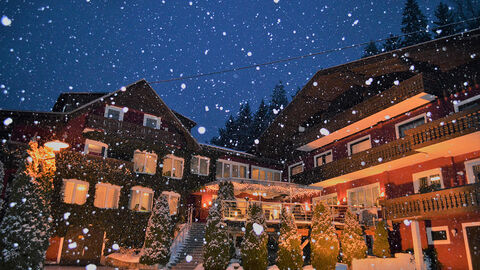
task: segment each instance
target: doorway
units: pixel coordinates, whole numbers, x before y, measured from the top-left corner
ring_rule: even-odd
[[[464,239],[466,250],[469,267],[470,270],[480,270],[480,249],[477,247],[480,247],[480,222],[473,222],[469,223],[463,223],[462,226]]]

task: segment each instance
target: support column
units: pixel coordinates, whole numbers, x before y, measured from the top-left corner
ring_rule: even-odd
[[[421,240],[421,236],[420,232],[419,223],[417,220],[413,220],[410,225],[412,233],[412,238],[414,251],[414,255],[416,267],[416,270],[425,270],[423,262],[423,253]]]

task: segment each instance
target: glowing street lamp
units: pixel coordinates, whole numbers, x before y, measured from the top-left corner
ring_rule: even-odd
[[[53,140],[55,141],[50,141],[44,144],[44,146],[49,148],[53,150],[54,152],[58,152],[69,147],[69,144],[58,140]]]

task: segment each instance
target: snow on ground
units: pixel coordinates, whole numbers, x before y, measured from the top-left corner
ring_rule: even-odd
[[[113,253],[111,254],[106,257],[110,258],[124,262],[135,263],[139,263],[140,255],[128,254],[117,253]]]

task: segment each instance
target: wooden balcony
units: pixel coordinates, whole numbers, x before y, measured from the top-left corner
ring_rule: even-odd
[[[407,219],[429,219],[437,217],[444,217],[452,215],[470,213],[474,215],[480,215],[480,183],[468,185],[422,194],[417,194],[393,199],[389,199],[381,201],[383,208],[383,214],[386,219],[397,221]]]
[[[159,129],[155,129],[148,127],[128,122],[115,120],[115,119],[106,118],[100,115],[88,115],[86,123],[86,127],[94,129],[102,130],[109,135],[117,134],[125,138],[147,140],[145,141],[154,142],[159,141],[163,143],[180,146],[184,146],[184,140],[180,134],[175,133]]]

